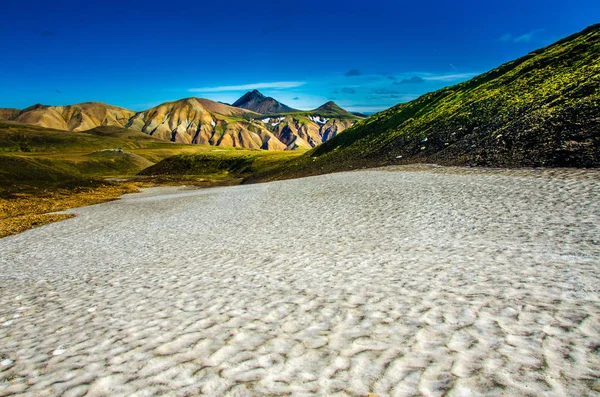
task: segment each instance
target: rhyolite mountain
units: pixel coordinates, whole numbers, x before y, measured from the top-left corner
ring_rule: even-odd
[[[238,99],[232,106],[241,108],[263,114],[276,114],[283,113],[295,112],[299,111],[279,102],[271,97],[266,97],[257,90],[252,91],[248,92]]]
[[[323,116],[317,113],[305,112],[296,112],[277,116],[269,116],[265,118],[255,120],[263,123],[265,127],[272,131],[279,140],[285,144],[287,149],[290,150],[301,148],[310,149],[325,142],[356,123],[359,119],[355,117],[353,118],[339,118]]]
[[[260,119],[289,149],[304,148],[309,149],[317,146],[331,139],[341,132],[354,125],[361,118],[346,111],[333,102],[330,101],[316,109],[308,111],[296,111],[288,113],[281,113],[268,116]]]
[[[103,126],[123,127],[142,132],[157,138],[181,143],[274,150],[310,149],[331,138],[361,119],[330,103],[314,110],[305,112],[280,113],[275,116],[267,116],[245,109],[200,98],[186,98],[177,101],[167,102],[145,111],[135,112],[126,109],[97,102],[93,102],[64,106],[35,105],[21,111],[14,109],[0,109],[0,119],[9,120],[54,129],[80,132]]]
[[[600,23],[544,48],[532,52],[463,83],[426,94],[411,102],[400,104],[362,121],[270,175],[255,177],[261,179],[301,176],[374,166],[415,163],[436,163],[446,165],[469,165],[501,167],[543,166],[560,167],[600,167]]]
[[[15,108],[0,108],[0,121],[9,121],[13,120],[17,118],[20,112],[20,110]]]
[[[222,146],[277,150],[283,150],[287,147],[260,122],[253,121],[253,117],[260,117],[259,114],[213,101],[199,98],[188,98],[166,103],[136,114],[126,123],[125,127],[146,133],[154,137],[181,143],[208,144],[216,146]]]
[[[48,128],[78,132],[89,130],[101,126],[113,126],[124,127],[131,117],[135,116],[135,112],[122,108],[98,102],[89,102],[80,104],[63,106],[49,106],[38,104],[32,106],[21,111],[14,121],[27,124],[36,125]]]

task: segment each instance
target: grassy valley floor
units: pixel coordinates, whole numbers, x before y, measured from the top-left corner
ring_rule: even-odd
[[[0,238],[42,225],[67,218],[72,215],[52,213],[62,210],[114,200],[126,193],[133,193],[144,187],[163,185],[190,185],[206,187],[239,184],[248,173],[271,168],[280,161],[298,156],[303,152],[271,152],[256,150],[216,147],[204,145],[181,145],[155,139],[142,133],[114,127],[102,127],[83,133],[61,131],[9,122],[0,122]],[[160,161],[171,157],[177,160],[177,167],[173,168]],[[155,171],[138,177],[139,172],[149,167]]]

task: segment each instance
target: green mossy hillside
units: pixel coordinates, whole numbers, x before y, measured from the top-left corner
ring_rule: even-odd
[[[191,154],[181,154],[167,158],[158,163],[143,170],[139,175],[144,176],[194,176],[219,180],[232,184],[241,182],[252,175],[269,173],[279,168],[283,164],[299,157],[303,153],[296,151],[270,151],[248,150],[237,150],[233,151],[216,151]]]
[[[429,162],[451,165],[503,166],[512,167],[527,166],[600,167],[600,25],[594,25],[574,35],[501,66],[464,83],[427,94],[409,103],[401,104],[368,118],[310,152],[311,160],[298,165],[309,173],[316,173],[378,165]]]

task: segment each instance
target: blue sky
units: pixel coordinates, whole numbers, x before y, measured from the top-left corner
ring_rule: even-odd
[[[383,109],[433,90],[465,80],[600,21],[600,1],[538,1],[468,2],[424,1],[410,2],[371,0],[367,2],[350,1],[254,2],[232,0],[227,2],[183,1],[171,2],[136,1],[118,2],[108,0],[101,2],[62,1],[21,3],[12,1],[2,5],[2,22],[0,28],[0,107],[24,108],[36,103],[56,105],[98,100],[140,111],[166,101],[195,96],[231,103],[248,90],[255,88],[295,108],[311,109],[331,99],[349,110],[370,112]]]

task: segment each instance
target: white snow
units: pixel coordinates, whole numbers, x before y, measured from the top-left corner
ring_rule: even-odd
[[[266,124],[271,124],[269,125],[275,126],[279,125],[281,122],[285,120],[285,117],[272,118],[268,117],[269,118],[262,119],[261,121]]]
[[[61,347],[60,347],[55,350],[54,350],[52,354],[55,356],[61,355],[65,353],[66,351],[67,350]]]
[[[596,395],[600,373],[600,277],[599,273],[600,175],[597,171],[490,171],[430,168],[425,171],[398,172],[390,169],[344,173],[280,182],[209,189],[155,188],[113,202],[70,210],[79,216],[0,240],[0,286],[0,321],[13,321],[10,327],[0,327],[0,353],[15,362],[0,368],[3,395],[201,395],[219,396],[318,395],[357,396],[373,393],[380,396],[415,395]]]
[[[312,115],[308,117],[313,121],[319,124],[325,124],[330,120],[329,118],[325,118],[317,115]]]
[[[275,126],[279,125],[285,118],[286,117],[282,117],[274,118],[268,117],[260,120],[266,124],[271,124],[269,125]]]

